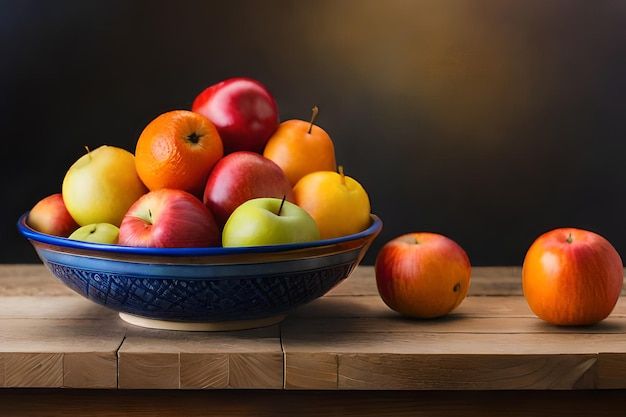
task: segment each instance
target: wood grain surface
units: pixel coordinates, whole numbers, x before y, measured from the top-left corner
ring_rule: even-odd
[[[184,403],[184,415],[196,415],[209,398],[222,415],[272,415],[271,410],[291,415],[319,415],[346,402],[357,415],[407,415],[418,406],[427,404],[433,415],[466,411],[479,415],[490,401],[494,410],[506,411],[505,395],[513,400],[524,393],[545,395],[544,405],[556,407],[567,402],[572,415],[585,415],[581,397],[614,399],[626,389],[626,297],[621,297],[611,316],[598,325],[578,328],[552,326],[533,316],[521,293],[521,269],[517,267],[474,267],[468,298],[447,317],[431,320],[406,319],[388,308],[377,295],[373,267],[359,267],[350,278],[323,297],[293,312],[280,324],[258,329],[228,332],[184,332],[147,329],[127,324],[113,311],[97,305],[68,290],[40,265],[0,265],[0,388],[0,416],[10,415],[20,398],[38,398],[64,410],[65,415],[82,415],[85,409],[59,400],[64,397],[96,403],[112,414],[88,413],[95,415],[115,415],[116,408],[162,404],[160,415],[178,415],[172,405]],[[369,414],[368,402],[377,400],[377,414]],[[150,415],[149,407],[135,415]],[[38,404],[36,399],[21,411]]]

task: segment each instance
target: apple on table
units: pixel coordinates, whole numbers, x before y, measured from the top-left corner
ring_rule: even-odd
[[[465,298],[469,289],[471,274],[471,266],[469,258],[461,246],[451,239],[438,233],[424,232],[403,234],[387,242],[378,253],[375,262],[375,274],[378,291],[383,301],[392,309],[408,317],[421,318],[434,318],[444,316],[456,308]]]
[[[551,324],[569,326],[591,325],[600,322],[610,315],[620,296],[623,284],[624,268],[622,260],[618,252],[608,240],[599,234],[586,230],[575,228],[557,228],[541,235],[532,243],[525,256],[522,269],[522,283],[524,296],[530,308],[538,317]]]
[[[247,200],[264,197],[283,198],[290,202],[294,201],[293,193],[291,185],[285,174],[277,164],[257,153],[248,151],[237,151],[227,155],[217,162],[209,176],[204,191],[203,201],[212,212],[219,226],[223,227],[233,211]]]
[[[183,190],[163,188],[151,191],[141,197],[130,207],[119,228],[119,244],[129,246],[165,248],[184,247],[213,247],[220,246],[221,241],[220,231],[211,212],[198,198]]]
[[[238,207],[231,215],[225,225],[222,234],[222,246],[227,247],[239,247],[287,244],[316,241],[320,239],[319,231],[314,220],[306,211],[285,199],[271,198],[256,198],[247,201]]]
[[[257,80],[244,77],[235,77],[224,80],[205,89],[194,99],[191,110],[207,117],[217,128],[224,145],[224,154],[239,151],[250,151],[261,153],[268,139],[277,128],[279,123],[278,109],[275,99],[267,88]]]

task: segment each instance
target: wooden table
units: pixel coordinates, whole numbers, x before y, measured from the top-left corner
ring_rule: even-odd
[[[377,294],[372,267],[360,266],[353,275],[326,296],[294,312],[281,324],[261,329],[213,333],[148,330],[124,323],[115,313],[78,296],[62,285],[41,265],[0,265],[0,388],[0,415],[137,416],[175,415],[308,416],[356,415],[371,416],[528,415],[534,413],[556,416],[622,415],[626,388],[626,295],[621,298],[611,316],[595,327],[561,328],[544,323],[531,313],[521,293],[521,269],[516,267],[474,267],[469,295],[457,310],[443,319],[413,320],[402,318],[385,306]]]

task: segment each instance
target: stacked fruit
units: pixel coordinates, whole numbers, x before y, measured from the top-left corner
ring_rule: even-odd
[[[257,81],[249,78],[232,78],[209,87],[196,97],[190,110],[174,110],[159,115],[145,127],[138,139],[133,153],[117,147],[104,145],[88,151],[70,167],[64,178],[61,192],[42,199],[30,210],[28,224],[39,232],[85,241],[145,247],[197,247],[270,245],[312,241],[350,235],[366,229],[370,223],[370,200],[363,187],[337,167],[333,141],[323,129],[314,124],[317,108],[313,109],[312,121],[292,120],[280,122],[276,101],[267,89]]]

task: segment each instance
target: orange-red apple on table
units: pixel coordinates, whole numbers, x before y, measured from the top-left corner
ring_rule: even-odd
[[[203,201],[212,212],[219,226],[223,227],[231,214],[237,207],[246,201],[255,198],[269,197],[281,199],[285,197],[287,201],[293,202],[294,200],[292,188],[284,172],[272,161],[255,152],[245,151],[238,151],[227,155],[217,162],[210,174],[204,190]]]
[[[136,172],[134,155],[128,151],[118,147],[103,145],[94,150],[88,152],[77,160],[68,170],[63,180],[62,189],[63,199],[68,211],[80,226],[97,223],[109,223],[119,226],[125,214],[131,205],[142,195],[148,191]]]
[[[221,242],[220,231],[210,211],[198,198],[183,190],[162,188],[158,190],[151,191],[139,198],[129,209],[120,226],[118,244],[129,246],[165,248],[182,247],[211,247],[220,246]]]
[[[359,182],[348,176],[344,175],[342,167],[339,167],[339,172],[329,171],[318,171],[306,175],[297,182],[293,189],[295,203],[307,211],[315,220],[319,228],[321,239],[329,239],[357,233],[366,229],[371,223],[370,212],[371,208],[368,194]]]
[[[469,287],[471,275],[471,264],[465,251],[453,240],[437,233],[420,232],[418,233],[407,233],[387,242],[378,253],[375,264],[375,272],[378,291],[383,301],[392,309],[406,316],[418,318],[432,318],[444,316],[456,308],[466,297]]]
[[[40,200],[33,206],[28,215],[27,222],[30,227],[39,232],[46,234],[63,237],[67,237],[79,227],[79,226],[69,213],[63,201],[62,193],[55,193]]]
[[[616,305],[622,288],[624,271],[621,257],[609,241],[594,232],[573,228],[558,228],[539,236],[528,249],[523,264],[522,277],[523,291],[529,307],[540,318],[555,325],[589,325],[597,323],[608,317]]]
[[[305,175],[317,171],[337,171],[334,144],[327,132],[313,123],[318,112],[318,108],[314,106],[312,118],[310,122],[295,119],[282,122],[268,141],[263,152],[264,156],[274,161],[283,169],[293,186]]]
[[[191,110],[203,115],[213,122],[217,128],[224,145],[224,153],[228,154],[236,151],[253,151],[261,154],[268,139],[276,129],[279,123],[278,109],[275,100],[267,88],[259,82],[253,79],[242,77],[228,79],[208,87],[195,98],[192,104]]]

